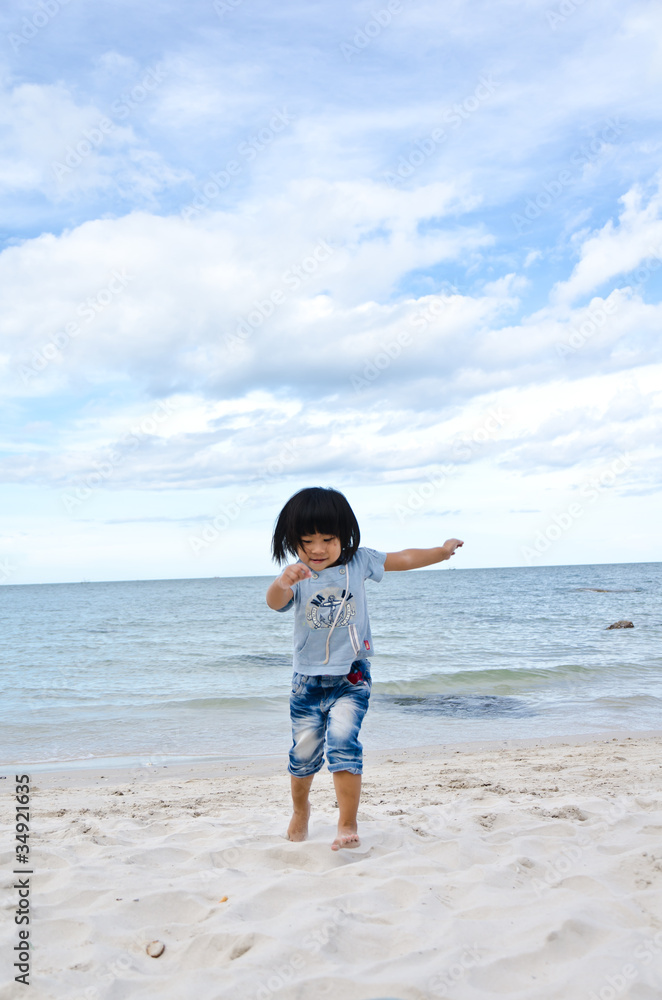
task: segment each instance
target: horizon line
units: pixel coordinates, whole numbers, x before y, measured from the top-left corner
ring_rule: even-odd
[[[13,587],[36,586],[76,586],[92,584],[127,583],[181,582],[262,578],[267,579],[273,578],[273,574],[269,573],[263,574],[230,575],[226,576],[216,575],[200,577],[178,577],[92,580],[86,579],[74,581],[48,581],[25,583],[4,583],[0,584],[1,589]],[[530,570],[579,567],[622,566],[641,566],[662,564],[662,560],[649,560],[633,562],[579,563],[559,564],[521,565],[473,567],[450,566],[426,567],[408,571],[410,573],[437,572],[445,572],[459,570],[466,572],[512,569]]]

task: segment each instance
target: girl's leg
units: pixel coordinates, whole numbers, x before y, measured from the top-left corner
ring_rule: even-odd
[[[325,714],[321,711],[319,685],[315,677],[309,677],[294,673],[290,703],[293,743],[290,752],[289,770],[291,775],[291,788],[293,811],[288,830],[288,839],[292,841],[304,841],[307,837],[310,811],[309,794],[314,775],[323,765],[323,750],[326,721]]]
[[[368,661],[357,661],[363,672],[363,680],[353,686],[345,677],[340,680],[336,700],[329,712],[326,737],[327,743],[327,757],[329,768],[333,775],[339,809],[338,834],[332,845],[332,849],[337,850],[342,847],[357,847],[360,842],[357,830],[357,815],[361,789],[362,761],[362,746],[358,738],[363,719],[368,707],[371,688],[370,667]]]
[[[304,777],[296,777],[291,774],[291,789],[293,805],[293,814],[288,829],[288,840],[293,841],[302,841],[306,839],[308,834],[308,824],[310,812],[309,793],[314,776],[313,774]]]
[[[334,785],[339,808],[338,831],[337,836],[332,845],[333,850],[356,847],[360,844],[357,825],[357,816],[360,797],[362,776],[348,771],[335,771],[333,775]]]

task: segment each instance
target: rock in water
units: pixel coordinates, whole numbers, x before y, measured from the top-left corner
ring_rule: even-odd
[[[157,958],[161,956],[165,949],[165,945],[161,942],[156,940],[149,943],[146,947],[146,952],[150,957]]]
[[[612,629],[631,628],[635,627],[631,621],[624,620],[620,620],[607,627],[607,630]]]

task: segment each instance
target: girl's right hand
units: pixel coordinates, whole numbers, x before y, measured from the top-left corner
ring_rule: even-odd
[[[443,548],[449,553],[449,557],[453,555],[458,547],[463,546],[464,542],[461,540],[454,538],[452,538],[445,541]]]
[[[312,576],[312,573],[309,567],[302,563],[298,563],[287,566],[281,575],[276,581],[283,590],[287,590],[295,583]]]

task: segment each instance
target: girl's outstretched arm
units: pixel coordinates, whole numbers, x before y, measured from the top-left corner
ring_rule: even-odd
[[[387,553],[384,567],[385,571],[404,571],[424,567],[449,559],[455,552],[460,547],[464,544],[460,539],[450,538],[442,546],[425,549],[406,549],[399,552]]]

